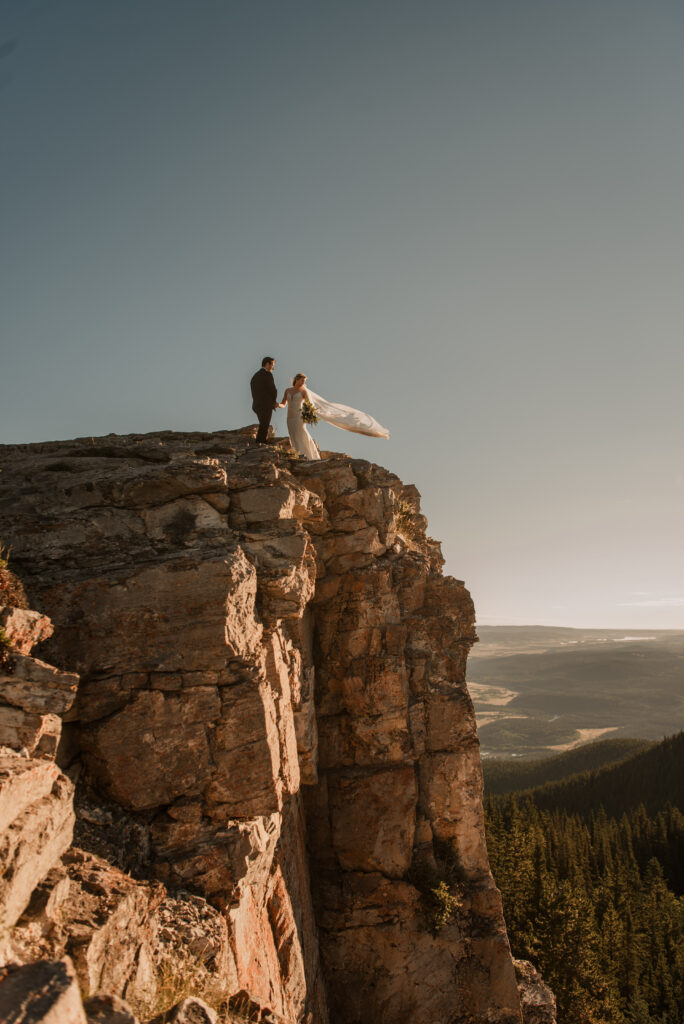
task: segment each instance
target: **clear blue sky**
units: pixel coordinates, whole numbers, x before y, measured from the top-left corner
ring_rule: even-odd
[[[235,428],[252,421],[247,381],[263,354],[275,354],[280,388],[300,369],[323,396],[370,411],[393,432],[389,442],[350,436],[323,424],[315,429],[319,444],[381,462],[420,489],[432,534],[442,540],[449,572],[468,581],[482,622],[684,628],[684,477],[682,449],[684,210],[684,4],[659,0],[334,0],[0,0],[0,244],[1,318],[0,441],[17,442],[131,431]]]

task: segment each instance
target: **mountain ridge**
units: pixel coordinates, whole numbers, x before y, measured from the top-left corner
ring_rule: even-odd
[[[611,817],[618,817],[642,804],[651,815],[669,804],[684,811],[684,730],[638,752],[607,765],[542,785],[514,791],[516,798],[530,798],[542,809],[585,815],[598,812],[602,807]]]
[[[483,769],[486,792],[495,795],[528,790],[554,782],[558,782],[580,774],[622,761],[638,751],[653,746],[655,741],[626,738],[600,740],[545,758],[522,760],[487,759],[483,763]]]

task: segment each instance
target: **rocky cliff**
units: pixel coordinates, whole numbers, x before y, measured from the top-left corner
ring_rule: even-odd
[[[239,994],[247,1017],[316,1024],[520,1022],[520,1003],[498,895],[486,859],[478,739],[465,679],[466,656],[475,638],[473,604],[462,582],[443,576],[439,545],[426,537],[417,491],[378,466],[333,453],[318,463],[298,460],[285,443],[256,448],[247,430],[209,434],[163,433],[0,447],[0,534],[31,604],[53,623],[33,626],[32,643],[40,640],[44,698],[25,708],[12,698],[21,668],[3,678],[0,741],[31,765],[50,764],[44,787],[76,788],[75,846],[62,852],[71,824],[62,822],[59,866],[43,884],[41,926],[23,894],[5,924],[4,959],[17,961],[71,954],[82,989],[127,997],[144,1020],[160,1007],[171,972],[216,1005]],[[63,909],[45,925],[50,897]],[[107,933],[93,952],[96,918]],[[70,879],[70,895],[54,896],[63,878]]]

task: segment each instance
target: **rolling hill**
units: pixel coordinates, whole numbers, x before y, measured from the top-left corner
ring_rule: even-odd
[[[539,809],[586,816],[597,813],[602,807],[612,818],[618,818],[643,804],[648,814],[653,815],[669,804],[684,811],[684,731],[668,738],[616,763],[607,765],[596,770],[586,771],[562,780],[524,791],[515,796],[530,796]]]
[[[524,760],[487,758],[483,763],[485,791],[493,796],[541,786],[613,764],[650,747],[652,742],[636,739],[609,740],[585,744],[572,750],[546,758]]]
[[[684,725],[684,632],[662,631],[639,635],[616,631],[590,631],[535,627],[481,627],[482,643],[475,648],[468,665],[468,683],[475,706],[483,757],[546,757],[603,737],[614,739],[638,738],[657,740]]]

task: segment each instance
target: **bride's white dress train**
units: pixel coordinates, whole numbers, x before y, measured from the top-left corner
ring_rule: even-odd
[[[341,429],[374,437],[389,439],[389,431],[381,425],[370,415],[342,404],[329,402],[307,388],[311,404],[313,404],[318,417]],[[301,407],[305,397],[302,392],[295,392],[287,400],[287,424],[292,446],[307,459],[320,459],[320,454],[302,419]]]
[[[342,404],[329,402],[307,388],[308,392],[318,417],[341,429],[370,436],[386,439],[390,436],[389,431],[381,425],[370,415]]]

